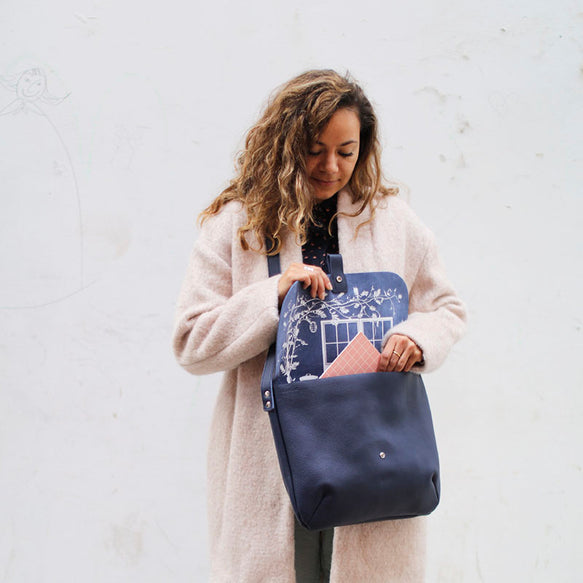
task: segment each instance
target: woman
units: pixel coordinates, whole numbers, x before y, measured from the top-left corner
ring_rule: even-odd
[[[288,583],[329,580],[334,583],[422,581],[424,574],[424,519],[410,519],[349,526],[313,535],[296,525],[280,474],[268,418],[263,411],[258,387],[266,352],[276,335],[281,301],[294,281],[301,281],[313,296],[323,296],[330,283],[322,268],[327,252],[341,252],[346,272],[391,271],[403,276],[410,293],[410,317],[388,332],[378,370],[427,372],[439,366],[464,329],[465,310],[445,276],[431,233],[396,195],[396,189],[383,186],[376,118],[371,105],[358,84],[332,71],[310,71],[295,78],[279,89],[254,127],[248,133],[235,178],[201,215],[202,227],[178,301],[174,348],[179,363],[192,374],[226,371],[213,416],[208,463],[208,502],[212,582]],[[264,240],[268,238],[270,252],[279,252],[283,274],[269,278]]]

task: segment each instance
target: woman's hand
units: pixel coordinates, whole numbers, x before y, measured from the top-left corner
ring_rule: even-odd
[[[278,285],[278,293],[279,303],[280,307],[285,296],[294,282],[299,281],[303,283],[303,289],[310,287],[310,293],[312,298],[318,297],[323,300],[327,290],[331,290],[332,286],[328,277],[320,267],[298,263],[292,263],[281,276]]]
[[[415,342],[405,335],[395,334],[390,336],[380,358],[378,372],[409,372],[414,364],[423,360],[423,355],[421,349],[417,346]]]

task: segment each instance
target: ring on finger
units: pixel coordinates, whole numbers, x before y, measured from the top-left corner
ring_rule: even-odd
[[[397,355],[398,358],[402,357],[401,356],[401,354],[394,350],[393,349],[393,354]]]
[[[316,270],[312,267],[306,266],[304,266],[304,270],[311,272],[313,272]]]

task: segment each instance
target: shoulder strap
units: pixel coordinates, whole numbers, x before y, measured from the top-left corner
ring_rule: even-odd
[[[271,277],[280,273],[281,272],[280,259],[279,254],[275,255],[267,256],[269,275]]]
[[[260,384],[263,407],[265,411],[270,411],[274,409],[274,400],[272,388],[275,364],[275,341],[269,349]],[[279,254],[267,256],[269,277],[279,274],[281,271],[280,259]],[[266,249],[269,249],[269,242],[266,238]]]
[[[279,274],[281,271],[280,260],[279,253],[273,255],[267,255],[269,277]],[[267,237],[265,239],[265,249],[269,252],[273,248],[271,243]],[[275,245],[275,243],[272,244]]]

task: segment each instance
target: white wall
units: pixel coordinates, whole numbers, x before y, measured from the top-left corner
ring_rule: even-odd
[[[231,176],[234,153],[272,88],[308,67],[349,69],[374,100],[382,121],[387,172],[408,184],[410,203],[435,232],[452,279],[470,308],[470,331],[441,370],[427,377],[443,465],[443,502],[430,520],[429,582],[577,581],[580,577],[577,547],[581,535],[582,445],[580,425],[583,402],[580,232],[582,167],[583,13],[575,1],[467,2],[280,2],[230,3],[145,2],[4,0],[0,5],[0,337],[0,581],[8,583],[145,583],[207,580],[204,468],[207,433],[218,377],[190,377],[176,365],[169,349],[174,303],[196,233],[194,218]],[[20,112],[15,81],[31,67],[45,74],[49,93]]]

